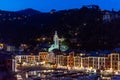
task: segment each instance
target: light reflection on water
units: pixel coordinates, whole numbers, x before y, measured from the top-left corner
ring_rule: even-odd
[[[26,72],[26,76],[27,80],[32,80],[30,79],[35,80],[42,80],[40,79],[45,80],[120,80],[120,74],[119,76],[115,75],[111,77],[100,77],[101,75],[94,74],[90,73],[80,72],[76,71],[72,72],[67,70],[40,70],[36,71],[32,71]]]
[[[97,76],[99,75],[93,74],[89,74],[82,72],[76,72],[78,71],[74,72],[67,71],[61,70],[42,70],[38,71],[30,71],[26,73],[26,77],[27,79],[31,79],[35,80],[33,79],[37,80],[41,79],[46,80],[46,79],[55,80],[59,80],[57,79],[64,80],[99,80],[101,79]]]

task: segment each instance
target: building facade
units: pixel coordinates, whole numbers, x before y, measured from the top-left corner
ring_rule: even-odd
[[[37,63],[43,63],[50,62],[52,61],[57,67],[58,68],[65,68],[72,69],[85,68],[85,69],[89,68],[99,70],[111,70],[116,71],[120,70],[120,57],[119,53],[111,53],[106,55],[108,56],[83,56],[83,54],[81,53],[76,53],[72,52],[68,54],[69,53],[61,53],[54,55],[54,56],[53,60],[52,57],[53,55],[49,55],[49,52],[39,52],[39,54],[37,55],[29,54],[31,55],[19,55],[15,56],[16,65],[19,65],[19,67],[22,63],[22,67],[23,66],[27,65],[25,64],[26,62],[28,66],[28,62],[30,64],[36,64],[37,66]],[[50,56],[51,58],[47,57]]]

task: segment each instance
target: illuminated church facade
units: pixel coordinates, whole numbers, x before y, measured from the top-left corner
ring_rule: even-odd
[[[52,44],[50,48],[47,50],[50,52],[55,49],[59,49],[59,38],[56,30],[55,33],[55,34],[53,38],[54,42],[54,44]]]

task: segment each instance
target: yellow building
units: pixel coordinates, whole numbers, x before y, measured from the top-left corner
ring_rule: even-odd
[[[35,55],[29,55],[28,58],[28,63],[32,63],[36,62],[35,59]]]
[[[85,67],[89,67],[89,61],[88,57],[82,57],[82,67],[87,68]]]
[[[81,56],[80,55],[76,55],[75,57],[74,55],[74,66],[77,67],[81,67]]]
[[[57,54],[56,57],[56,63],[58,66],[62,66],[63,62],[64,64],[63,59],[63,55],[61,54]]]

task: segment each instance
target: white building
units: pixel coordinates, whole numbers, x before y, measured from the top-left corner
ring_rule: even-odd
[[[55,31],[55,34],[53,40],[54,40],[54,44],[52,44],[50,48],[48,50],[49,52],[55,49],[59,49],[59,38],[57,34],[57,31]]]

